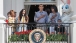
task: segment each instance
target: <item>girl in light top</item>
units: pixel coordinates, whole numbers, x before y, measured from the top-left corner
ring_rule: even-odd
[[[26,14],[26,10],[24,9],[23,8],[20,12],[18,19],[18,23],[28,23],[29,19],[29,18]],[[19,24],[19,31],[18,29],[19,32],[24,31],[28,30],[27,29],[27,25],[25,24]]]

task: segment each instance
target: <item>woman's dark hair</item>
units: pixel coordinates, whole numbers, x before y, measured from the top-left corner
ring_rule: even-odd
[[[21,22],[21,20],[23,15],[23,12],[24,10],[27,11],[24,9],[22,9],[19,14],[19,18]],[[25,11],[24,17],[25,15],[25,20],[27,20],[26,12]]]
[[[61,22],[61,19],[57,19],[60,20]]]
[[[51,10],[54,9],[54,10],[57,14],[58,11],[57,6],[53,5],[52,4]],[[51,12],[52,12],[53,11],[51,11]]]
[[[45,10],[49,16],[50,13],[50,10],[51,9],[47,8]]]

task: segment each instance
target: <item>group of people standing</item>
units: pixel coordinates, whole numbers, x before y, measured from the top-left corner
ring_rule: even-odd
[[[46,24],[39,24],[39,23],[58,23],[58,21],[61,22],[61,17],[60,17],[60,13],[58,12],[58,10],[56,6],[52,6],[51,9],[52,12],[49,14],[46,11],[43,10],[44,9],[44,5],[42,4],[40,4],[38,8],[39,8],[39,11],[35,12],[34,20],[36,23],[38,23],[38,24],[36,24],[36,26],[42,26],[42,25],[46,25]],[[25,9],[23,9],[20,11],[17,21],[16,21],[17,23],[28,23],[29,22],[29,18],[28,15],[26,15],[26,10]],[[9,23],[15,23],[15,21],[14,20],[16,20],[15,17],[16,17],[16,12],[14,10],[12,10],[8,12],[7,16],[8,15],[8,20],[9,20]],[[55,31],[55,30],[57,31],[56,29],[58,28],[54,28],[56,26],[53,24],[51,25],[51,27],[49,28],[50,33]],[[22,24],[18,24],[19,27],[18,30],[19,32],[22,31],[22,27],[23,25]],[[43,27],[37,27],[37,29],[42,29],[43,31],[46,31],[48,29]],[[27,25],[26,24],[24,24],[24,31],[29,30],[27,29]],[[12,19],[11,19],[12,18]],[[13,20],[13,21],[12,20]],[[12,21],[12,22],[11,21]]]
[[[26,15],[26,10],[24,9],[22,9],[19,14],[18,18],[16,20],[16,12],[14,10],[10,10],[7,14],[8,18],[8,23],[21,23],[28,23],[29,19],[28,15]],[[27,29],[27,25],[25,24],[17,24],[18,28],[17,31],[19,32],[22,31],[22,27],[24,26],[24,31],[28,30]],[[15,25],[16,27],[16,24],[12,24],[10,25],[11,24],[8,24],[11,26],[12,25],[14,27]],[[16,31],[16,29],[17,28],[13,28],[13,33],[14,32]]]
[[[35,26],[44,26],[42,27],[38,27],[36,28],[41,29],[45,31],[47,30],[47,27],[46,29],[44,25],[47,25],[45,24],[39,24],[42,23],[61,23],[62,22],[61,19],[60,12],[59,14],[58,10],[56,6],[53,6],[50,8],[52,12],[49,14],[45,11],[44,10],[43,11],[44,7],[41,3],[39,6],[39,11],[37,12],[35,12],[34,20],[36,23],[40,23]],[[54,33],[56,30],[57,33],[62,32],[63,34],[64,30],[65,30],[63,25],[57,25],[59,24],[55,25],[57,24],[51,24],[49,28],[49,30],[50,34]],[[62,29],[59,29],[60,28]]]

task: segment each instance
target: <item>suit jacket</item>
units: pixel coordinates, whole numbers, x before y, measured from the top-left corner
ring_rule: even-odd
[[[60,32],[65,32],[65,26],[61,25],[60,24],[60,28],[58,28],[58,25],[55,25],[55,31]]]

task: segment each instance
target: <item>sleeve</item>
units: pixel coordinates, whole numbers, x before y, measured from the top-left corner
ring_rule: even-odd
[[[61,19],[60,13],[58,13],[58,19]]]
[[[36,13],[38,12],[35,12],[34,21],[37,22],[37,18]]]
[[[48,15],[46,11],[46,15],[45,22],[48,23]]]
[[[50,12],[48,19],[48,23],[51,22],[50,18],[52,18],[52,14]]]

